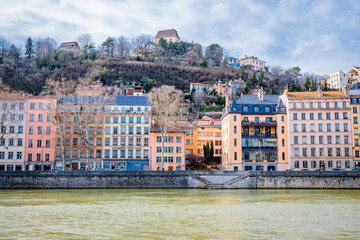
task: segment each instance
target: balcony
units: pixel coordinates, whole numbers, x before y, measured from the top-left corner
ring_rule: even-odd
[[[268,146],[260,147],[259,146],[245,147],[243,145],[242,150],[244,152],[251,152],[255,151],[270,152],[275,152],[277,151],[277,147],[276,146],[274,147],[266,147]]]
[[[277,138],[277,135],[275,134],[242,134],[242,138]]]
[[[276,121],[262,122],[256,122],[242,121],[242,126],[277,126],[277,122]]]

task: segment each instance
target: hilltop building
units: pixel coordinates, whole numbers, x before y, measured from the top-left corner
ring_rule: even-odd
[[[157,44],[161,38],[162,38],[168,42],[168,43],[173,42],[180,42],[180,38],[176,30],[174,29],[169,29],[167,30],[162,30],[157,33],[155,37],[155,43]]]
[[[344,85],[348,82],[348,79],[346,74],[341,70],[339,71],[338,71],[329,75],[329,81],[328,83],[330,88],[333,89],[342,90]]]
[[[246,84],[243,80],[239,79],[240,80],[228,81],[226,83],[222,83],[221,80],[218,81],[217,90],[218,95],[223,97],[226,95],[233,96],[240,95],[242,91],[246,86]]]
[[[73,42],[67,42],[61,43],[61,44],[58,49],[59,50],[67,51],[71,50],[73,51],[80,50],[80,46],[79,45],[76,41],[71,41]]]
[[[241,59],[238,60],[238,62],[240,65],[240,67],[245,66],[252,66],[254,70],[265,70],[265,61],[260,60],[256,57],[252,56],[249,56],[249,57],[245,55],[245,57]]]

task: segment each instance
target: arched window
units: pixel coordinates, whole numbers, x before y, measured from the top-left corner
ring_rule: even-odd
[[[296,109],[297,107],[297,106],[296,102],[293,102],[293,108]]]
[[[343,101],[342,104],[343,104],[343,108],[346,108],[347,106],[347,105],[346,101]]]
[[[305,107],[305,102],[301,102],[301,108],[304,109]]]
[[[309,105],[310,108],[313,108],[313,102],[310,102]]]
[[[338,102],[336,102],[338,101],[334,102],[334,108],[338,108],[339,106],[338,107]]]
[[[320,101],[316,104],[318,104],[318,108],[321,108],[322,106],[321,102]]]

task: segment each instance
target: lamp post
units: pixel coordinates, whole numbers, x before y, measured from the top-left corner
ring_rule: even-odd
[[[40,170],[43,171],[43,147],[44,149],[43,145],[41,148],[42,150],[41,157],[41,161]]]

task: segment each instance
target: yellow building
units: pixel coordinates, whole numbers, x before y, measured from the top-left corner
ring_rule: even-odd
[[[198,130],[196,124],[185,121],[178,121],[177,120],[176,125],[180,127],[184,130],[186,131],[185,138],[185,151],[186,155],[190,155],[192,154],[197,155],[198,153]]]
[[[155,37],[155,43],[157,44],[161,38],[162,38],[168,42],[168,43],[173,42],[180,42],[180,38],[176,30],[174,29],[170,29],[168,30],[163,30],[159,31]]]

